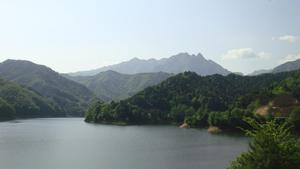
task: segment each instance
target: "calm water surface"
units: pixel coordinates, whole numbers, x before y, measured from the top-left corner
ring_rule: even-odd
[[[18,120],[18,122],[4,122],[0,123],[0,168],[3,169],[223,169],[227,167],[230,161],[234,159],[239,153],[247,149],[247,139],[243,137],[223,135],[209,135],[206,130],[188,129],[181,129],[174,126],[125,126],[96,125],[84,123],[82,118],[61,118],[57,119],[44,119]]]

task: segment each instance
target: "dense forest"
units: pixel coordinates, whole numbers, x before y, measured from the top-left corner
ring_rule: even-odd
[[[258,76],[241,76],[233,74],[225,76],[220,75],[200,76],[192,72],[181,73],[168,79],[160,84],[152,87],[149,87],[130,98],[119,102],[112,102],[108,105],[101,102],[94,103],[89,109],[86,114],[86,122],[105,123],[143,124],[168,123],[173,123],[180,124],[184,122],[193,127],[216,126],[223,128],[234,128],[246,125],[242,120],[243,117],[255,117],[259,118],[263,116],[266,118],[296,116],[293,118],[288,118],[294,123],[299,123],[299,112],[298,101],[300,98],[300,71],[289,72],[273,74],[266,74]],[[257,111],[261,109],[265,111]],[[284,114],[286,111],[290,112]]]

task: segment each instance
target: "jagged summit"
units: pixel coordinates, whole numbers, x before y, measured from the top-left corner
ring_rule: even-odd
[[[117,64],[100,68],[94,70],[71,73],[68,75],[75,76],[88,76],[95,75],[99,73],[104,71],[111,70],[121,73],[128,74],[145,73],[154,72],[163,72],[177,74],[186,71],[191,71],[195,72],[200,75],[208,75],[217,74],[226,75],[230,73],[230,72],[218,64],[210,60],[205,59],[201,53],[196,54],[191,54],[184,52],[183,53],[179,53],[168,58],[159,59],[148,59],[148,60],[136,58]]]

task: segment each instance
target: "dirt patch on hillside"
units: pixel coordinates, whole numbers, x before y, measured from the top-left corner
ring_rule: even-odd
[[[262,116],[267,116],[269,113],[269,105],[264,105],[266,106],[262,106],[256,109],[255,114]]]
[[[276,97],[266,105],[260,107],[256,109],[255,114],[262,116],[264,116],[264,117],[270,114],[270,113],[276,118],[284,118],[289,116],[289,114],[295,106],[299,105],[299,101],[291,95],[285,94],[281,95]]]

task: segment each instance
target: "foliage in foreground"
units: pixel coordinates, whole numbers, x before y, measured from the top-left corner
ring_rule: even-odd
[[[293,137],[290,132],[290,128],[287,127],[287,123],[283,124],[279,124],[274,121],[267,122],[264,124],[260,124],[251,118],[245,119],[249,125],[252,126],[253,130],[246,130],[246,135],[251,137],[249,148],[248,152],[242,153],[236,160],[232,162],[230,167],[227,169],[300,169],[300,142]]]

